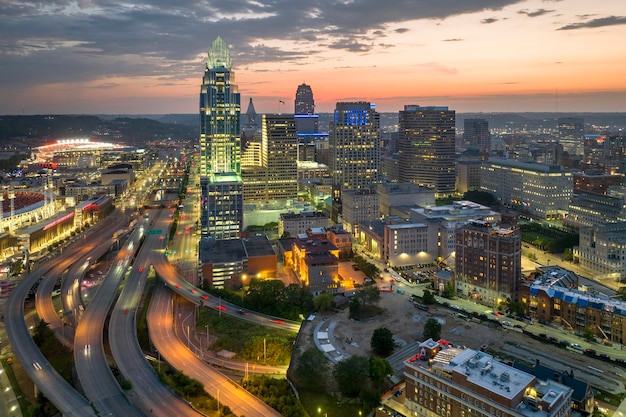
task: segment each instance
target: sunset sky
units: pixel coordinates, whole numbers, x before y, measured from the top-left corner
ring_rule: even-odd
[[[218,34],[229,44],[244,111],[251,96],[258,112],[292,112],[296,87],[304,82],[312,86],[318,112],[330,112],[338,101],[366,100],[376,103],[379,112],[397,112],[406,104],[445,105],[458,112],[555,111],[564,112],[609,111],[626,112],[626,0],[315,0],[305,1],[295,0],[141,0],[130,2],[107,0],[48,0],[26,1],[0,0],[0,114],[157,114],[198,112],[199,87],[209,46]]]

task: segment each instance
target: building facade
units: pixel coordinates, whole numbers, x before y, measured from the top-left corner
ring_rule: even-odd
[[[456,177],[455,170],[455,112],[445,107],[406,105],[399,115],[399,126],[398,149],[400,171],[399,182],[413,182],[423,186],[432,187],[436,190],[437,196],[448,196],[454,193]]]
[[[535,416],[552,417],[567,417],[571,415],[573,389],[552,379],[540,380],[533,375],[503,363],[487,353],[467,348],[463,349],[452,347],[445,341],[434,342],[430,339],[420,344],[420,355],[406,361],[404,375],[406,381],[404,402],[401,415],[460,417],[474,416],[483,417],[493,416],[500,417],[531,417]],[[391,415],[384,409],[379,408],[376,413],[376,417]]]
[[[504,205],[512,207],[516,210],[534,217],[544,219],[561,219],[567,211],[573,191],[573,182],[572,173],[557,165],[548,165],[497,158],[491,158],[482,164],[481,179],[481,190],[489,192]]]
[[[380,126],[379,115],[372,104],[367,102],[346,102],[337,103],[333,120],[329,125],[329,151],[330,155],[329,166],[333,181],[333,187],[340,193],[343,189],[351,190],[370,186],[379,182],[380,156]]]
[[[480,152],[490,152],[491,146],[491,137],[487,120],[478,118],[472,118],[470,119],[465,119],[464,122],[463,143],[467,149],[474,149]]]
[[[390,216],[393,207],[406,206],[419,206],[421,207],[434,206],[436,202],[434,189],[427,187],[423,187],[411,182],[406,183],[386,183],[377,185],[377,192],[379,196],[380,206],[380,216],[385,217]]]
[[[241,156],[240,95],[236,84],[229,51],[227,46],[221,38],[217,37],[209,49],[200,92],[200,170],[202,189],[202,199],[201,232],[203,238],[216,239],[235,239],[240,236],[243,223],[243,186],[241,176]],[[222,198],[220,193],[224,193]]]
[[[475,301],[495,308],[501,303],[509,301],[518,302],[518,291],[522,282],[521,263],[521,234],[518,228],[500,228],[484,221],[472,220],[456,230],[455,260],[456,286],[457,292]]]
[[[467,160],[459,160],[457,163],[457,180],[456,184],[457,192],[461,194],[461,195],[469,191],[475,191],[480,190],[481,180],[481,172],[482,160]]]
[[[579,232],[579,245],[574,247],[574,259],[578,261],[582,267],[586,268],[603,277],[613,279],[618,282],[626,278],[626,222],[598,224],[592,226],[580,227]]]
[[[342,225],[345,230],[355,236],[359,233],[359,224],[366,221],[375,220],[380,217],[379,210],[379,196],[375,189],[372,185],[371,187],[365,187],[355,190],[343,190],[341,195],[342,205]]]
[[[320,228],[324,228],[330,225],[330,220],[323,212],[304,211],[299,213],[292,213],[294,212],[280,214],[278,225],[278,233],[279,237],[288,236],[294,237],[298,235],[303,234],[309,229]]]
[[[558,133],[559,143],[563,146],[563,150],[567,152],[571,155],[584,155],[584,119],[580,118],[558,118]]]

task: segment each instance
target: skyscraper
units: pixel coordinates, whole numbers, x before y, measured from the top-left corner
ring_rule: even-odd
[[[563,146],[563,150],[567,152],[571,155],[584,155],[584,120],[581,118],[558,118],[558,127],[559,143]]]
[[[490,152],[490,139],[491,139],[489,130],[488,121],[484,119],[465,119],[464,124],[463,141],[465,146],[469,149],[476,149],[480,152]]]
[[[438,196],[447,196],[454,193],[456,177],[455,170],[455,112],[445,107],[406,105],[399,115],[399,130],[398,145],[400,172],[400,182],[414,182],[420,185],[434,187]]]
[[[202,196],[201,230],[203,238],[216,239],[230,239],[239,238],[243,222],[243,196],[241,175],[240,96],[231,67],[232,65],[228,47],[221,38],[217,37],[209,48],[200,94],[200,165]]]
[[[379,182],[380,158],[380,124],[379,115],[375,110],[374,106],[368,102],[345,102],[336,104],[333,121],[329,123],[329,151],[330,155],[329,166],[333,181],[333,188],[339,191],[343,189],[356,189],[373,185]]]
[[[296,94],[294,106],[294,114],[306,115],[307,114],[315,114],[315,106],[312,89],[310,85],[304,84],[299,85],[297,89]]]

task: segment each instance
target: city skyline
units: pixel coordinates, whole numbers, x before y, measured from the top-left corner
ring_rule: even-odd
[[[259,113],[290,113],[298,84],[306,83],[312,87],[318,112],[331,112],[339,101],[367,101],[375,103],[379,112],[397,112],[407,104],[448,106],[458,112],[525,111],[576,112],[626,111],[626,60],[615,45],[626,36],[626,5],[618,0],[592,3],[580,0],[476,0],[447,4],[432,0],[397,0],[390,4],[367,0],[340,2],[316,1],[304,5],[284,0],[270,4],[244,1],[186,5],[176,2],[117,4],[102,0],[52,0],[44,6],[22,1],[10,1],[0,4],[3,19],[0,76],[0,114],[141,114],[193,113],[197,112],[197,74],[202,70],[211,41],[220,35],[230,48],[243,102],[252,97]]]

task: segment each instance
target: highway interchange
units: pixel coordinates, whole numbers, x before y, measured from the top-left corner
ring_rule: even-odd
[[[122,208],[90,229],[88,233],[79,236],[56,256],[40,264],[20,282],[5,305],[5,322],[8,336],[16,356],[35,385],[65,416],[198,416],[203,415],[161,383],[137,341],[136,327],[137,313],[144,289],[147,276],[152,266],[164,283],[156,286],[147,318],[151,341],[161,357],[170,365],[204,384],[205,391],[239,415],[249,417],[278,416],[279,414],[207,363],[209,356],[200,354],[201,346],[185,343],[184,335],[177,331],[173,310],[173,293],[177,294],[199,306],[211,308],[257,324],[298,332],[300,324],[251,312],[241,313],[237,307],[209,295],[192,285],[169,263],[164,250],[173,212],[171,208],[152,209],[145,218]],[[35,308],[38,316],[46,322],[61,342],[72,349],[77,387],[70,385],[51,365],[33,341],[25,316],[24,304],[34,286],[36,290]],[[102,258],[114,256],[94,296],[84,305],[80,285],[93,265]],[[122,389],[112,371],[113,365],[132,386],[132,394]],[[219,365],[247,371],[247,364],[235,361],[223,363]],[[255,372],[276,373],[277,368],[254,366]],[[53,294],[60,287],[60,302],[55,304]],[[161,234],[148,233],[149,230],[162,230]],[[186,245],[194,241],[186,239]]]

